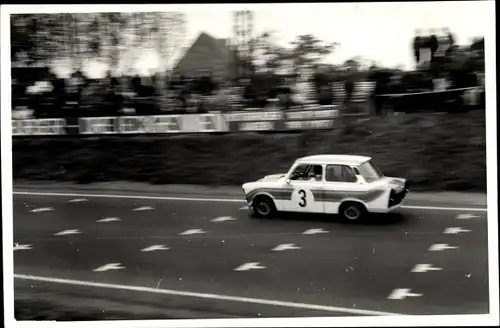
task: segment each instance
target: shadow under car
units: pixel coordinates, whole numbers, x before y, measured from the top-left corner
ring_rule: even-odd
[[[292,212],[279,212],[271,218],[263,219],[265,218],[260,218],[251,213],[249,214],[253,219],[264,220],[302,221],[321,222],[326,222],[330,223],[333,222],[345,224],[373,225],[377,226],[403,224],[407,219],[402,213],[395,211],[394,212],[384,213],[369,213],[361,220],[353,221],[343,220],[339,215],[331,214],[296,213]]]

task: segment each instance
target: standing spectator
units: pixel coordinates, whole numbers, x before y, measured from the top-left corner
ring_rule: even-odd
[[[12,106],[14,110],[18,107],[22,107],[26,105],[26,102],[24,101],[25,95],[25,88],[22,83],[22,82],[15,78],[12,78],[11,87],[12,85]]]
[[[52,85],[52,91],[50,92],[50,96],[53,100],[53,107],[52,114],[56,117],[62,117],[63,113],[63,109],[65,101],[66,96],[65,91],[66,87],[64,79],[59,78],[54,74],[50,74],[50,81]]]
[[[142,82],[140,76],[136,74],[131,80],[131,84],[133,92],[134,92],[137,97],[140,97],[142,93]]]
[[[415,60],[417,65],[420,63],[420,48],[422,47],[422,43],[421,30],[419,29],[418,28],[415,32],[415,36],[413,42],[413,47]]]
[[[404,89],[402,83],[402,75],[401,73],[397,73],[390,77],[390,80],[388,86],[388,92],[391,94],[402,94],[404,93]],[[402,108],[402,101],[401,101],[403,97],[402,97],[397,96],[392,98],[392,104],[394,113],[395,112],[400,112]]]
[[[436,55],[436,56],[440,58],[445,57],[447,52],[450,48],[451,47],[450,42],[449,36],[450,34],[449,30],[446,28],[441,29],[441,33],[437,36],[438,40],[438,49]]]
[[[326,84],[321,86],[319,92],[319,104],[322,105],[331,105],[333,102],[333,88],[330,82]]]
[[[448,89],[449,85],[449,81],[447,77],[449,75],[444,72],[440,72],[438,76],[432,80],[433,84],[433,91],[444,91]]]
[[[455,44],[455,40],[454,36],[448,28],[444,28],[443,31],[444,34],[446,39],[446,44],[447,46],[445,50],[445,56],[448,57],[450,56],[453,48],[454,48]]]
[[[257,92],[255,83],[252,83],[253,81],[246,79],[241,83],[243,86],[243,97],[245,101],[247,107],[252,107],[256,105]]]
[[[101,115],[105,112],[105,106],[106,88],[103,88],[103,82],[94,78],[93,80],[89,80],[85,88],[82,92],[82,95],[80,103],[80,107],[83,116],[93,117]]]
[[[109,84],[105,101],[106,105],[105,110],[105,116],[114,116],[119,115],[121,109],[123,104],[123,98],[119,91],[119,86],[120,84],[117,78],[112,77]]]
[[[72,73],[66,86],[66,104],[70,110],[70,112],[64,114],[72,116],[80,116],[79,110],[81,95],[85,82],[85,78],[81,71],[77,70],[76,72]]]
[[[479,87],[480,87],[478,91],[479,92],[478,97],[478,103],[479,109],[485,110],[485,74],[486,73],[482,72],[478,74],[478,79]]]
[[[389,80],[391,75],[389,72],[379,69],[375,69],[371,76],[371,80],[375,82],[375,87],[372,93],[372,99],[374,106],[375,115],[381,115],[385,104],[386,104],[387,97],[383,96],[383,95],[388,93],[389,85]]]
[[[355,88],[355,83],[353,73],[352,71],[348,71],[344,82],[345,94],[345,105],[348,106],[350,105]]]
[[[429,46],[431,54],[431,58],[430,61],[433,62],[434,62],[437,51],[439,47],[439,42],[438,38],[434,29],[431,29],[430,31]]]
[[[434,93],[430,94],[427,98],[429,101],[428,105],[431,110],[438,110],[436,111],[446,110],[450,93],[445,92],[450,86],[448,73],[444,71],[437,72],[437,76],[432,79]]]
[[[192,92],[192,82],[186,77],[182,77],[182,82],[181,87],[179,91],[179,99],[182,104],[182,111],[185,112],[187,111],[189,104],[189,99]]]
[[[213,95],[207,99],[207,104],[209,112],[210,111],[228,111],[230,107],[230,95],[229,93],[230,91],[228,87],[224,85],[221,86],[221,87],[216,90],[215,91],[214,95]]]

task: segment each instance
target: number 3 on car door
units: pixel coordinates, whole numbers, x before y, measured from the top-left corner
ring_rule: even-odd
[[[307,186],[294,186],[292,197],[288,210],[294,212],[310,212],[312,207],[314,207],[314,199],[313,195]]]
[[[307,186],[303,185],[295,185],[291,201],[288,206],[287,210],[292,212],[315,213],[323,213],[323,202],[321,198],[321,183],[317,183],[311,186],[310,183]]]
[[[303,208],[307,206],[307,196],[306,192],[302,189],[298,192],[300,198],[299,202],[299,206]]]

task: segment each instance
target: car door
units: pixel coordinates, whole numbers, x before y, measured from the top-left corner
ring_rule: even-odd
[[[348,198],[355,198],[364,189],[359,184],[354,170],[350,166],[344,165],[327,165],[325,169],[324,200],[324,205],[325,213],[336,214],[338,213],[338,209],[342,200]]]
[[[288,183],[293,189],[290,202],[289,200],[285,207],[287,211],[291,212],[314,213],[323,213],[324,211],[323,193],[324,181],[324,167],[321,165],[309,165],[305,173],[307,175],[299,178],[291,177]],[[311,170],[317,169],[321,167],[321,173],[318,177],[314,179],[308,176],[311,172]]]

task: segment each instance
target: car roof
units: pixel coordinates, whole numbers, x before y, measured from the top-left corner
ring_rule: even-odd
[[[295,163],[306,164],[338,164],[355,165],[359,165],[372,159],[371,157],[352,155],[328,155],[316,155],[304,157],[297,159]]]

